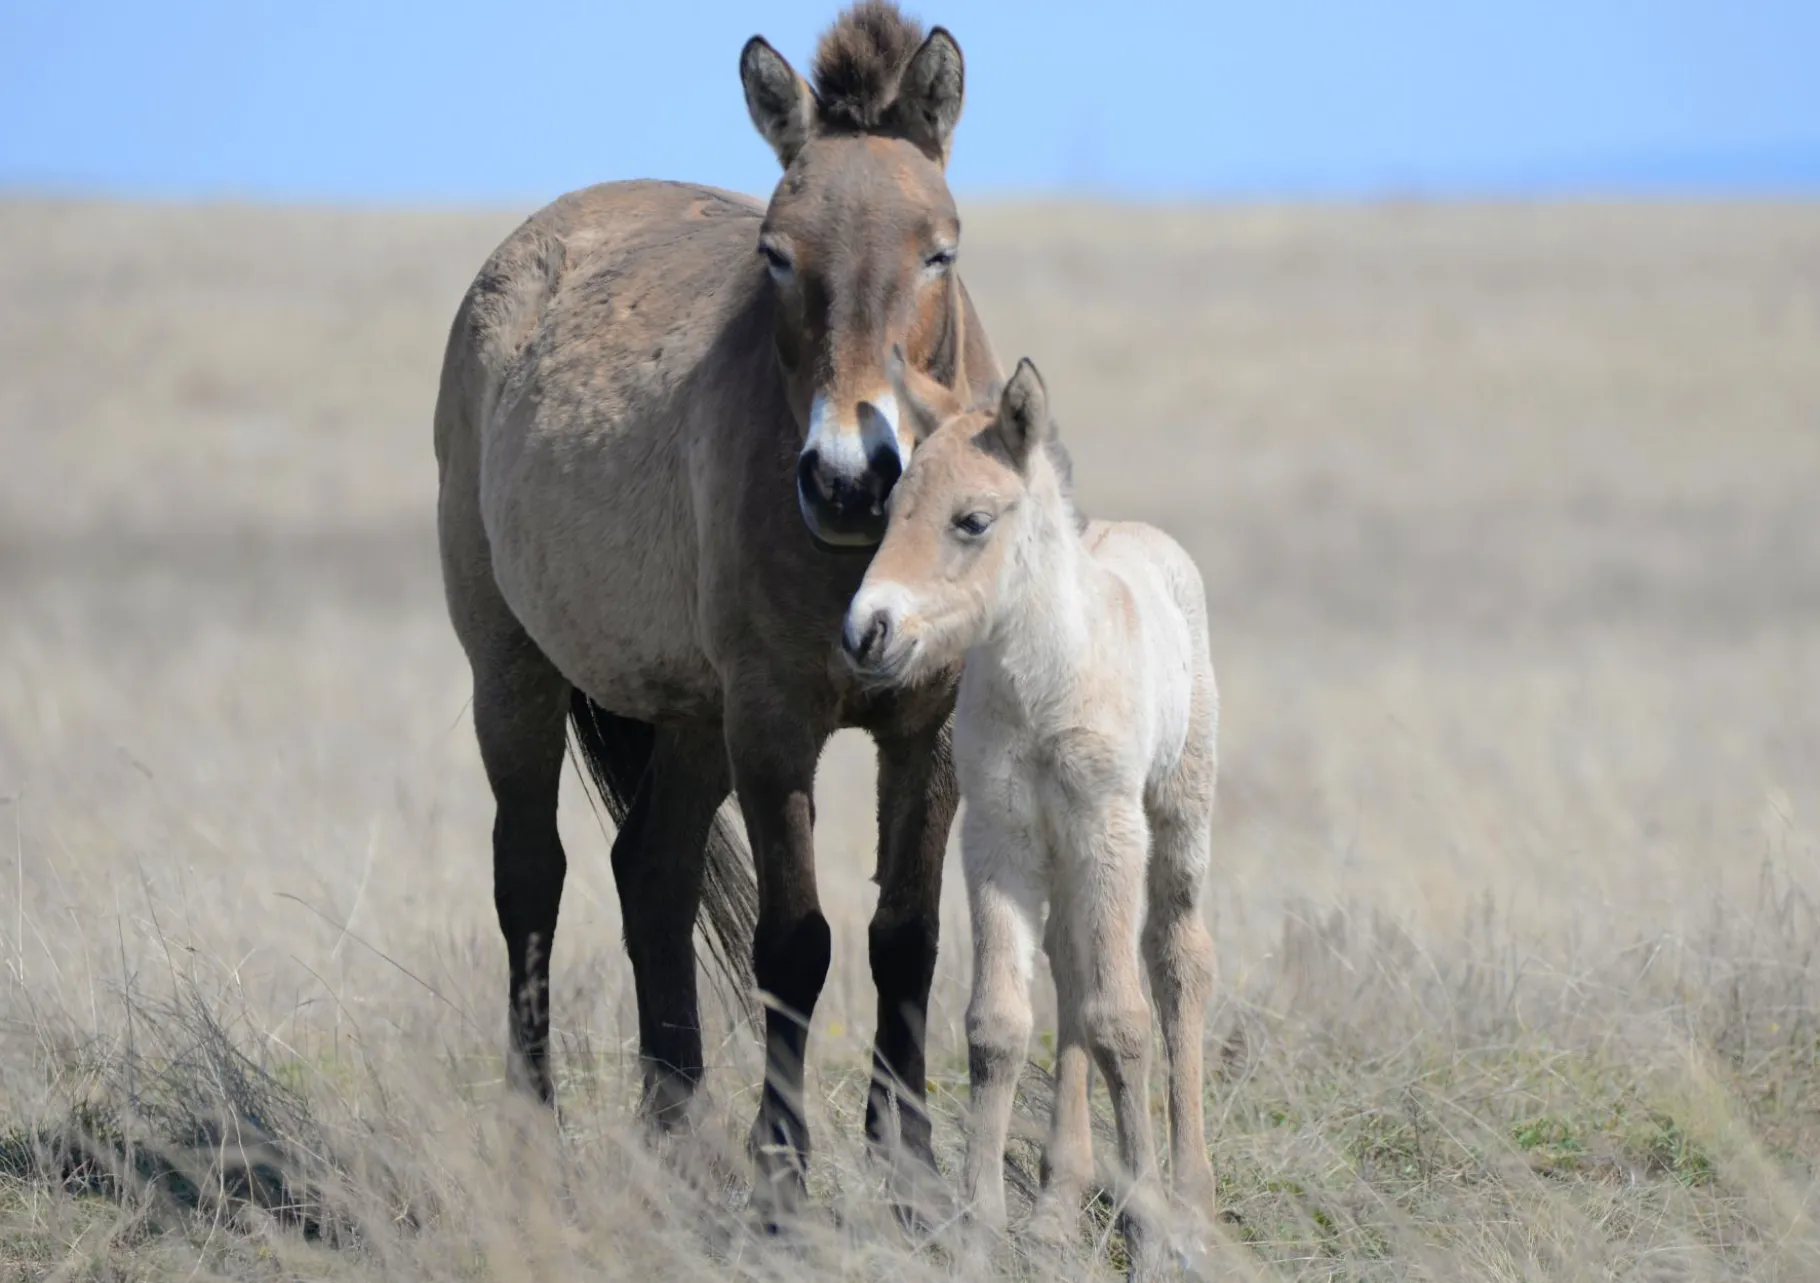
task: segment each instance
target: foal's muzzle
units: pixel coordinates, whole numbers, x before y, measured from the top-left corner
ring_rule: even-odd
[[[846,656],[855,669],[865,672],[877,665],[886,652],[889,645],[892,625],[889,611],[879,609],[867,613],[864,618],[856,618],[851,612],[843,626],[842,645]]]

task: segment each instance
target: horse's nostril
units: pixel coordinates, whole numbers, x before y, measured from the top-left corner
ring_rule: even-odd
[[[832,490],[821,466],[820,452],[813,447],[802,453],[799,459],[798,476],[798,483],[800,487],[824,500],[832,499]]]
[[[869,459],[870,479],[875,492],[881,501],[889,495],[902,475],[903,469],[902,461],[896,452],[887,448],[881,448],[873,452]]]

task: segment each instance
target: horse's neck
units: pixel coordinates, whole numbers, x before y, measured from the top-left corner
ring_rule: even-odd
[[[1042,496],[1010,569],[996,625],[982,649],[995,680],[1035,727],[1047,720],[1046,715],[1063,712],[1080,686],[1082,672],[1093,662],[1095,620],[1105,620],[1109,602],[1108,572],[1093,558],[1077,530],[1073,513],[1059,492]]]

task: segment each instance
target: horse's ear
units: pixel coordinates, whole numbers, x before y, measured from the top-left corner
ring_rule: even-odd
[[[772,147],[782,165],[787,168],[810,136],[816,119],[817,103],[812,88],[764,38],[755,35],[746,43],[740,58],[740,73],[749,114],[758,131]]]
[[[1021,359],[1002,392],[994,428],[1005,451],[1018,469],[1024,469],[1035,447],[1048,437],[1051,431],[1046,387],[1032,360],[1026,357]]]
[[[892,121],[896,129],[938,163],[946,166],[952,135],[960,117],[964,98],[964,63],[959,45],[945,27],[934,27],[901,74],[897,96],[892,106]]]
[[[916,443],[924,442],[948,418],[960,411],[959,400],[951,390],[908,363],[901,345],[894,345],[887,362],[887,373],[905,425],[909,428]]]

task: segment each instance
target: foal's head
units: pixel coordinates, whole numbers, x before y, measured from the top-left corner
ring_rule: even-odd
[[[748,42],[741,56],[741,74],[751,118],[785,167],[754,246],[775,291],[775,347],[804,438],[797,469],[798,505],[811,532],[823,544],[871,548],[883,537],[886,501],[914,446],[884,372],[886,353],[901,344],[911,363],[950,384],[956,381],[962,344],[960,287],[953,270],[961,226],[943,173],[963,97],[963,62],[957,42],[941,27],[925,34],[888,0],[858,0],[822,38],[809,83],[759,36]]]
[[[963,409],[951,393],[892,360],[897,395],[911,429],[923,439],[914,461],[893,493],[887,533],[845,615],[841,646],[853,667],[870,681],[911,685],[953,664],[992,633],[1010,599],[1010,591],[1042,561],[1038,551],[1045,542],[1076,537],[1077,519],[1069,493],[1069,469],[1051,425],[1044,382],[1029,358],[1022,360],[992,406]]]

